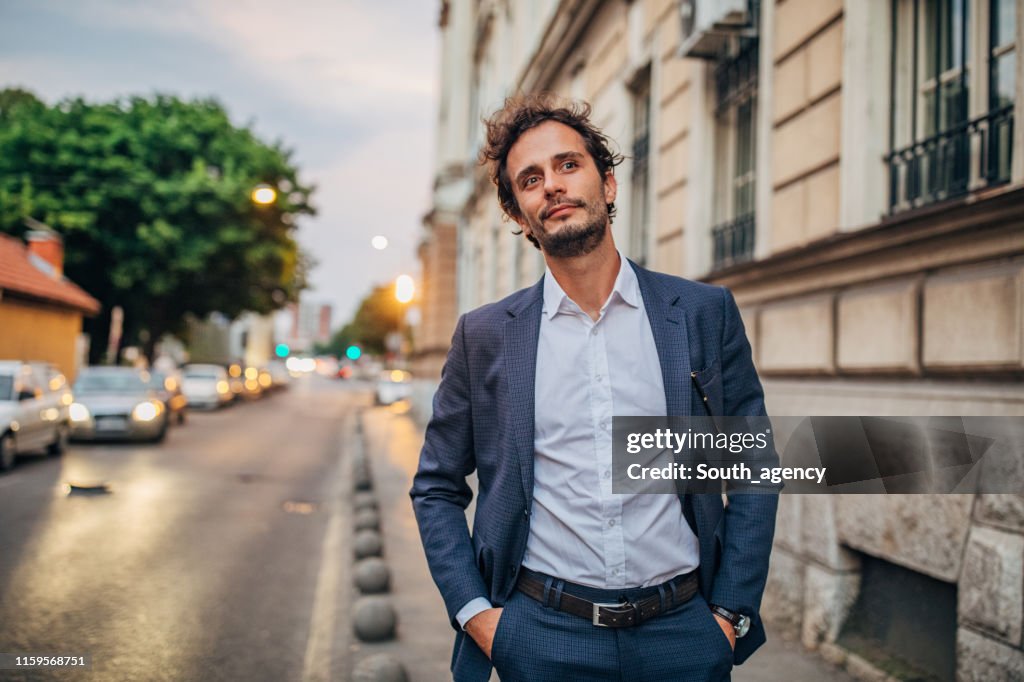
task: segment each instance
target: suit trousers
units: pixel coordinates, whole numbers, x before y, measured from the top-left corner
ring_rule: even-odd
[[[553,606],[561,591],[598,603],[616,603],[624,598],[631,601],[650,596],[653,588],[621,590],[595,589],[554,580],[546,606],[517,590],[505,605],[495,633],[492,649],[492,662],[502,682],[612,682],[696,682],[729,680],[734,652],[700,592],[679,607],[633,627],[616,629],[595,626],[586,619],[557,610]]]

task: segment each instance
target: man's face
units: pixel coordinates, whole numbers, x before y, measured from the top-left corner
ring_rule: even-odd
[[[526,233],[537,239],[546,255],[563,258],[583,255],[594,250],[605,238],[609,222],[607,204],[615,201],[616,181],[610,172],[602,177],[581,136],[572,128],[556,121],[547,121],[522,134],[509,151],[506,168],[521,215],[516,221]]]

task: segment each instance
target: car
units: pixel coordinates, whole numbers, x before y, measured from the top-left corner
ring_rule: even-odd
[[[218,408],[227,404],[234,400],[228,374],[224,367],[213,364],[187,364],[182,373],[182,391],[191,407]]]
[[[403,400],[411,398],[413,393],[413,386],[411,382],[411,374],[406,371],[395,369],[382,372],[379,376],[376,386],[375,396],[377,405],[388,405]]]
[[[165,404],[169,411],[171,420],[180,425],[185,424],[187,417],[188,398],[182,393],[182,377],[175,371],[169,371],[149,370],[149,386]]]
[[[35,451],[56,455],[63,453],[66,448],[69,434],[69,408],[71,401],[64,377],[53,366],[46,363],[28,363],[20,361],[0,361],[0,470],[7,470],[12,467],[17,456]]]
[[[273,360],[267,364],[266,370],[270,375],[272,382],[272,388],[276,391],[286,389],[290,386],[291,376],[284,362],[279,360]]]
[[[170,421],[170,414],[165,404],[150,386],[150,377],[148,372],[128,367],[88,367],[80,373],[73,387],[75,400],[69,410],[71,421],[71,439],[76,440],[120,439],[159,442],[165,438]]]

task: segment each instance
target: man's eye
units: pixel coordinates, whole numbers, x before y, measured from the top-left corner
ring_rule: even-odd
[[[577,167],[577,163],[573,161],[567,161],[562,164],[562,168],[564,169]]]
[[[531,176],[533,177],[526,178],[523,182],[523,187],[526,187],[532,184],[539,179],[535,176]]]

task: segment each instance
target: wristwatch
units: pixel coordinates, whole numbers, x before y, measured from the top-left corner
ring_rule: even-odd
[[[733,625],[737,639],[745,636],[749,631],[751,620],[748,616],[731,611],[720,606],[711,604],[709,605],[712,612],[726,619]]]

